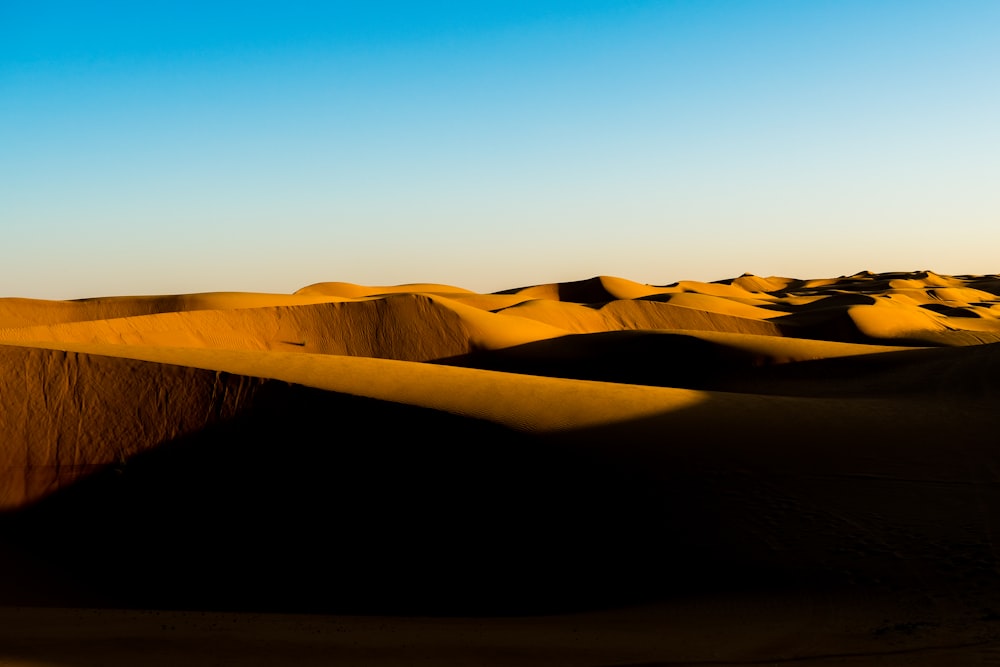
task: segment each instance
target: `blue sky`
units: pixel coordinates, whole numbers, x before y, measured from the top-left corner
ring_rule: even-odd
[[[3,0],[0,4],[0,295],[52,298],[223,290],[291,291],[308,283],[333,280],[372,284],[445,282],[483,291],[608,274],[660,285],[682,279],[716,280],[744,273],[824,278],[857,272],[930,269],[944,273],[1000,273],[1000,4],[992,0],[730,0],[510,2],[58,2]]]

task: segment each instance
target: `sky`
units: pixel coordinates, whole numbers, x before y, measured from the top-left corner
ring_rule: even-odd
[[[593,0],[363,2],[225,1],[64,2],[0,0],[0,296],[66,299],[108,295],[233,291],[291,292],[308,284],[332,280],[379,286],[434,281],[484,292],[610,274],[649,284],[732,278],[743,273],[807,278],[847,276],[862,270],[1000,274],[1000,3],[993,0]]]

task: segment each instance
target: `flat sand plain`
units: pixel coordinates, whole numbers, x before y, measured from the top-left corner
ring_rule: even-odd
[[[374,286],[320,282],[291,294],[213,293],[55,301],[0,298],[0,665],[747,665],[1000,665],[1000,275],[943,275],[920,271],[807,280],[746,275],[730,280],[651,286],[609,276],[481,294],[445,284]]]

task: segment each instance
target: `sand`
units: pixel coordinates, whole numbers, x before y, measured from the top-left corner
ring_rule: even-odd
[[[291,294],[214,293],[53,301],[0,298],[0,665],[253,664],[617,665],[704,664],[888,665],[989,664],[1000,661],[1000,444],[995,417],[1000,384],[1000,276],[944,276],[925,271],[803,279],[744,275],[730,280],[653,286],[609,276],[480,294],[454,286],[423,283],[394,286],[316,283]]]

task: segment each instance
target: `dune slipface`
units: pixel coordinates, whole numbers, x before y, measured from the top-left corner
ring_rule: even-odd
[[[282,641],[306,664],[359,659],[338,632],[367,647],[365,664],[398,664],[417,650],[399,636],[437,637],[419,648],[439,664],[489,663],[501,646],[523,664],[729,664],[775,660],[809,664],[959,664],[1000,657],[1000,441],[996,425],[1000,373],[1000,276],[946,276],[926,271],[805,280],[745,275],[727,281],[649,286],[614,277],[522,287],[487,295],[437,283],[374,287],[320,282],[290,294],[215,293],[55,302],[0,298],[0,596],[9,630],[0,630],[0,659],[74,664],[63,608],[92,609],[77,620],[93,629],[89,650],[111,665],[136,659],[96,630],[108,618],[189,661],[211,643],[282,662],[267,641]],[[189,612],[278,614],[238,641],[186,620]],[[186,629],[173,645],[138,616],[122,610],[160,610]],[[360,615],[378,615],[401,635],[375,637]],[[309,638],[284,624],[302,612],[321,625]],[[26,618],[53,622],[51,633],[28,628]],[[623,623],[634,629],[627,642],[616,633]],[[581,627],[590,639],[570,638]]]

